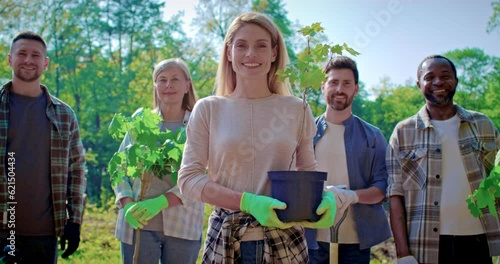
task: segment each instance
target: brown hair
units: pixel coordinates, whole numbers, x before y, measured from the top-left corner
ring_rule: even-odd
[[[355,84],[358,84],[359,78],[359,73],[358,71],[356,62],[350,58],[345,56],[335,56],[330,59],[325,66],[323,72],[324,74],[328,74],[328,72],[334,69],[349,69],[353,72]]]
[[[34,40],[40,42],[43,46],[45,50],[46,53],[47,49],[47,45],[44,39],[38,34],[31,31],[22,31],[18,33],[17,33],[12,40],[10,49],[10,53],[12,52],[12,48],[17,41],[23,39]]]

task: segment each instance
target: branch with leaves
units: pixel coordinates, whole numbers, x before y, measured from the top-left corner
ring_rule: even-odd
[[[109,128],[110,135],[116,139],[123,139],[127,133],[131,140],[131,144],[125,147],[125,151],[115,152],[108,164],[108,172],[111,177],[111,182],[113,187],[122,182],[124,176],[128,176],[133,179],[141,177],[146,173],[151,172],[161,180],[164,175],[169,174],[173,182],[177,182],[177,177],[181,162],[183,149],[186,138],[184,127],[176,131],[160,131],[158,125],[162,120],[158,114],[150,109],[146,108],[140,108],[131,117],[127,117],[120,113],[115,114]]]
[[[354,56],[361,54],[356,51],[345,43],[332,45],[328,44],[317,44],[313,47],[311,47],[311,40],[318,34],[324,32],[324,29],[321,25],[321,23],[314,23],[310,26],[306,26],[298,31],[307,39],[307,46],[305,50],[298,55],[298,59],[289,64],[286,70],[278,70],[277,74],[279,75],[282,82],[288,79],[290,83],[295,90],[300,91],[303,96],[311,89],[318,89],[321,87],[321,83],[325,81],[325,74],[323,73],[322,64],[326,62],[329,58],[335,55],[342,55],[344,50],[345,51]]]
[[[112,187],[115,187],[123,181],[123,177],[127,176],[131,177],[133,181],[138,178],[141,180],[141,188],[138,201],[143,200],[147,187],[150,183],[147,177],[147,173],[151,173],[158,178],[162,179],[164,175],[169,174],[173,183],[177,182],[178,171],[180,168],[184,144],[186,140],[185,130],[184,126],[175,132],[169,131],[162,132],[158,126],[162,119],[157,112],[147,108],[140,108],[130,117],[126,117],[120,113],[116,113],[110,124],[109,131],[113,138],[122,140],[128,136],[131,142],[125,147],[124,151],[115,152],[108,164],[108,173],[110,174]],[[136,229],[136,241],[135,245],[133,263],[138,263],[139,250],[140,246],[140,232]]]
[[[300,92],[304,104],[303,121],[304,123],[307,104],[307,94],[313,89],[319,89],[325,80],[326,76],[323,72],[321,63],[326,63],[327,59],[335,55],[342,55],[344,50],[354,56],[356,56],[360,54],[345,43],[333,45],[319,43],[313,49],[311,46],[311,40],[319,33],[325,32],[323,28],[320,23],[314,23],[310,26],[306,26],[298,31],[307,39],[307,46],[304,52],[300,53],[297,60],[290,63],[285,70],[280,69],[277,72],[281,82],[288,80],[292,86],[294,90]],[[289,170],[291,169],[297,148],[301,141],[303,133],[304,124],[303,124],[297,144],[297,146],[292,154],[291,162],[289,164]]]
[[[500,207],[500,165],[496,165],[490,173],[488,177],[482,180],[480,184],[478,189],[473,192],[473,194],[468,196],[467,201],[469,210],[474,217],[482,216],[482,209],[487,207],[490,213],[494,216],[499,218],[498,211]]]

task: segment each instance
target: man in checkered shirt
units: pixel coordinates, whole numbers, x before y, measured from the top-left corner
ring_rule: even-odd
[[[47,56],[47,45],[41,36],[33,32],[25,31],[19,33],[13,38],[8,61],[12,69],[12,79],[0,89],[0,243],[3,248],[8,243],[8,251],[15,255],[17,263],[57,263],[57,237],[61,237],[61,246],[64,251],[67,241],[68,247],[61,257],[66,258],[78,249],[80,238],[80,228],[84,203],[84,192],[86,187],[84,150],[81,141],[78,123],[74,112],[68,105],[50,94],[47,88],[40,83],[40,77],[47,67],[49,60]]]
[[[390,139],[386,161],[389,178],[389,184],[387,194],[390,199],[390,221],[397,249],[398,263],[483,263],[492,264],[491,256],[500,255],[500,220],[487,212],[475,219],[469,212],[466,201],[467,196],[479,187],[481,180],[488,176],[493,166],[496,153],[500,147],[500,138],[499,131],[488,117],[481,113],[464,109],[453,102],[458,80],[455,65],[448,59],[437,54],[424,59],[417,69],[417,85],[425,98],[426,103],[417,114],[398,123]]]

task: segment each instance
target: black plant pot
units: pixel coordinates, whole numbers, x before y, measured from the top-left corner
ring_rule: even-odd
[[[324,187],[324,182],[327,178],[327,172],[309,171],[269,171],[268,176],[271,182],[271,196],[274,198],[286,203],[288,207],[284,210],[276,210],[278,218],[284,222],[291,222],[308,221],[315,222],[321,218],[316,214],[316,210],[321,201]]]

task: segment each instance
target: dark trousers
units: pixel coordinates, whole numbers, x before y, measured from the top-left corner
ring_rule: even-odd
[[[370,264],[370,248],[360,250],[359,244],[339,244],[338,264]],[[310,264],[330,264],[329,258],[330,256],[329,252],[329,248],[330,244],[325,242],[318,242],[319,248],[317,249],[309,249]]]
[[[484,264],[492,264],[492,259],[490,256],[486,237],[485,233],[480,235],[464,236],[444,235],[440,235],[439,250],[439,264],[465,263]]]
[[[14,252],[7,256],[7,260],[12,260],[12,263],[25,264],[30,264],[34,263],[41,264],[52,264],[57,263],[58,254],[57,253],[57,237],[53,236],[23,236],[15,235],[15,245],[5,238],[0,238],[0,246],[3,252],[7,253],[15,248]],[[5,251],[3,251],[4,247],[10,245]]]

